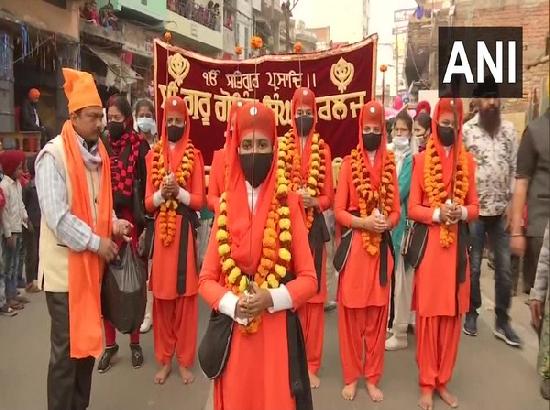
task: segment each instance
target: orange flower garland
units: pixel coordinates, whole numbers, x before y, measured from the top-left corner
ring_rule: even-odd
[[[263,244],[261,260],[253,279],[261,289],[274,289],[279,287],[281,282],[285,277],[290,266],[291,256],[290,246],[292,238],[291,229],[290,210],[287,204],[288,184],[285,174],[285,164],[283,160],[287,154],[282,150],[278,151],[277,182],[264,230],[262,244]],[[225,191],[221,196],[217,221],[218,229],[216,235],[222,272],[225,276],[225,286],[237,295],[244,293],[249,287],[250,278],[240,270],[235,261],[231,256],[231,240],[228,225],[227,202],[227,195]],[[252,333],[256,332],[261,321],[261,317],[257,317],[245,326],[241,326],[241,330],[245,333]]]
[[[443,180],[443,167],[438,152],[432,139],[430,139],[427,144],[424,168],[424,173],[425,189],[427,193],[430,206],[434,209],[438,208],[449,199]],[[452,197],[453,203],[457,205],[464,205],[464,201],[469,188],[468,171],[466,152],[462,145],[459,153],[454,187],[454,191]],[[441,246],[447,248],[454,242],[456,234],[452,231],[450,226],[446,225],[440,225],[440,242]]]
[[[319,196],[324,184],[326,173],[325,143],[318,133],[314,133],[312,137],[311,146],[311,152],[308,166],[307,191],[310,196],[314,198]],[[306,185],[302,179],[301,168],[301,158],[296,148],[297,144],[293,133],[290,131],[284,135],[280,148],[285,154],[286,170],[285,177],[290,180],[290,189],[293,191],[298,191]],[[313,224],[314,214],[314,208],[307,208],[306,213],[307,218],[306,223],[308,231]]]
[[[159,234],[164,246],[167,247],[173,242],[176,232],[176,210],[178,205],[177,200],[173,198],[165,201],[160,207],[159,216]],[[163,142],[158,142],[153,148],[152,179],[153,185],[156,190],[160,189],[163,183],[164,179],[168,174],[164,164]],[[193,144],[188,142],[187,147],[179,167],[176,172],[176,181],[180,187],[187,188],[188,182],[193,170],[195,153]]]
[[[380,188],[380,192],[374,191],[370,181],[370,176],[363,163],[363,155],[358,147],[352,151],[351,159],[352,175],[352,181],[358,195],[360,216],[363,218],[370,216],[378,207],[380,203],[384,208],[379,210],[386,218],[393,210],[394,191],[393,176],[395,169],[395,158],[393,152],[389,151],[386,154]],[[381,234],[364,230],[361,233],[363,241],[363,248],[371,255],[376,255],[379,251],[381,240]]]

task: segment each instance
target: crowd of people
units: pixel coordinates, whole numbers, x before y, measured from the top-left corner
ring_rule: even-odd
[[[273,112],[259,102],[236,102],[231,108],[223,147],[215,152],[207,180],[202,154],[195,146],[186,102],[178,96],[165,99],[163,128],[157,129],[153,102],[143,99],[132,108],[124,96],[112,96],[106,105],[107,125],[103,130],[103,107],[91,74],[63,68],[70,116],[59,135],[46,144],[37,157],[26,158],[22,151],[12,150],[0,153],[2,174],[0,203],[3,235],[0,286],[0,312],[14,317],[29,301],[18,288],[33,292],[44,290],[52,327],[48,387],[48,409],[87,408],[95,359],[100,373],[108,372],[119,349],[115,326],[101,314],[101,276],[123,246],[132,246],[149,264],[147,304],[142,324],[129,334],[132,366],[139,369],[145,362],[139,334],[153,329],[155,359],[159,367],[153,382],[162,385],[171,374],[174,356],[184,385],[194,382],[193,367],[198,353],[200,367],[214,382],[214,409],[312,409],[311,389],[320,388],[330,265],[338,271],[337,313],[344,400],[354,400],[361,379],[374,403],[385,398],[379,384],[383,374],[385,352],[408,347],[408,328],[414,325],[421,409],[432,410],[434,393],[453,409],[459,401],[448,389],[457,356],[461,334],[478,335],[477,319],[481,305],[480,278],[483,251],[488,245],[494,252],[495,288],[495,336],[513,347],[523,344],[510,322],[509,310],[512,296],[512,254],[523,258],[523,289],[529,296],[533,327],[541,334],[539,368],[542,395],[548,400],[550,387],[549,251],[548,246],[550,148],[548,138],[550,111],[529,124],[520,141],[512,124],[502,118],[497,88],[479,90],[475,115],[468,115],[460,98],[440,98],[433,110],[427,102],[418,102],[414,119],[403,109],[398,113],[388,134],[384,107],[375,99],[363,105],[358,121],[357,145],[334,171],[330,147],[318,132],[315,91],[301,86],[293,95],[291,129],[279,137]],[[207,330],[197,347],[199,295],[212,308]],[[200,229],[200,212],[207,206],[214,215],[211,231]],[[332,228],[324,216],[332,210],[336,224],[336,247],[330,253]],[[204,255],[198,248],[200,230],[208,239]]]

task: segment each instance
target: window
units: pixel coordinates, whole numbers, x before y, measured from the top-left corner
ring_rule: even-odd
[[[141,4],[145,6],[147,6],[147,0],[141,0]]]

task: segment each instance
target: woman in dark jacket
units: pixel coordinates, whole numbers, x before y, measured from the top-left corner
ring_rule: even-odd
[[[149,150],[149,144],[134,131],[131,106],[125,97],[117,95],[111,97],[107,105],[107,139],[106,144],[110,157],[114,209],[117,217],[127,220],[133,224],[133,228],[131,246],[137,248],[137,241],[143,229],[143,216],[146,173],[145,158]],[[111,360],[120,347],[116,344],[116,331],[113,325],[108,320],[104,320],[106,347],[99,361],[98,370],[101,374],[111,369]],[[134,368],[140,368],[143,363],[143,354],[139,342],[139,327],[130,335],[130,346],[132,353],[132,364]]]

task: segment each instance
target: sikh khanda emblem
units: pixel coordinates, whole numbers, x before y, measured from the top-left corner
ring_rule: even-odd
[[[354,72],[354,68],[353,64],[348,62],[342,57],[336,64],[332,64],[330,72],[330,78],[332,82],[339,89],[340,93],[344,93],[351,82],[353,78]]]
[[[189,61],[180,54],[179,52],[168,57],[168,70],[169,74],[173,77],[177,85],[180,86],[188,74],[189,73],[190,65]]]

